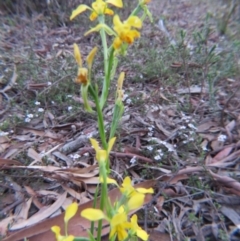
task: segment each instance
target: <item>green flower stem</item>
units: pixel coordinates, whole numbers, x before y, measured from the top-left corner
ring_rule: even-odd
[[[96,208],[98,193],[99,195],[99,185],[97,185],[97,186],[94,197],[93,202],[93,208]],[[94,231],[95,223],[93,220],[91,223],[90,233],[93,234],[94,234]]]
[[[140,4],[139,3],[135,9],[134,9],[130,15],[131,16],[135,16],[140,12],[142,8]]]
[[[107,99],[109,86],[110,84],[110,80],[111,79],[107,78],[108,72],[108,48],[107,43],[106,34],[104,29],[101,29],[100,32],[100,34],[102,42],[104,58],[104,73],[105,79],[103,83],[102,92],[100,100],[100,107],[102,110],[104,106]],[[99,18],[98,17],[100,23],[103,24],[105,23],[104,15],[100,15]]]
[[[93,98],[96,105],[97,112],[98,118],[98,127],[100,135],[101,140],[104,150],[106,150],[108,149],[108,145],[105,133],[104,121],[103,116],[102,109],[100,108],[98,95],[96,94],[98,91],[93,89],[92,85],[90,83],[89,87],[89,91]],[[110,166],[109,157],[108,160],[106,162],[107,172],[110,173]]]
[[[123,205],[127,203],[128,199],[128,196],[124,194],[123,193],[120,199],[119,199],[115,208],[116,208],[117,211],[118,209],[119,208]]]
[[[104,124],[103,115],[102,110],[99,104],[98,94],[97,96],[96,92],[93,88],[91,84],[89,86],[89,91],[93,98],[94,98],[94,103],[95,101],[97,111],[98,119],[98,127],[102,144],[104,149],[107,150],[108,146],[106,139]]]
[[[107,172],[105,163],[100,163],[100,175],[102,176],[103,180],[103,182],[101,187],[101,191],[100,208],[103,212],[105,206],[108,210],[110,207],[110,205],[107,194]],[[102,226],[102,220],[99,220],[98,225],[97,237],[97,241],[99,241],[101,240]]]
[[[68,236],[68,223],[66,221],[64,225],[65,231],[65,236]]]
[[[109,140],[113,137],[115,136],[116,130],[118,126],[120,120],[123,114],[124,110],[124,106],[122,102],[122,101],[117,99],[114,107],[113,119],[112,120],[110,132]]]
[[[115,75],[115,70],[116,72],[117,65],[116,61],[114,57],[114,51],[115,51],[112,45],[110,48],[110,50],[108,65],[108,70],[106,79],[108,80],[107,83],[108,84],[107,89],[109,89],[110,85],[111,78]],[[116,66],[115,66],[113,70],[113,66],[115,65],[116,62]]]

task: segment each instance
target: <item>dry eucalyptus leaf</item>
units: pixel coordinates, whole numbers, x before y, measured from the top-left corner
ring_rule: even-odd
[[[44,209],[43,211],[39,210],[38,212],[28,219],[21,222],[10,227],[10,230],[15,230],[30,226],[36,224],[45,219],[51,215],[61,207],[65,200],[67,193],[67,192],[62,193],[64,194],[59,195],[57,199],[52,205],[45,208]]]

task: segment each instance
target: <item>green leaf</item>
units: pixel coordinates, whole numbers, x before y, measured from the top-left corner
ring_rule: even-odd
[[[81,87],[81,94],[83,99],[84,105],[85,110],[91,113],[92,111],[93,113],[93,111],[88,101],[88,92],[89,84],[85,85],[82,84]]]
[[[117,99],[115,105],[114,109],[113,118],[111,126],[110,134],[109,139],[110,139],[115,136],[115,133],[118,126],[120,120],[123,114],[124,110],[124,106],[121,100]]]
[[[90,239],[85,237],[76,237],[75,236],[74,241],[90,241]]]
[[[83,35],[85,36],[93,32],[97,32],[101,30],[101,29],[105,29],[104,30],[108,35],[113,36],[111,35],[116,35],[116,34],[110,27],[105,24],[98,24],[96,27],[92,28]]]

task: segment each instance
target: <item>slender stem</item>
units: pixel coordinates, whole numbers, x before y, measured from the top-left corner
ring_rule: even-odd
[[[102,109],[100,107],[98,97],[91,84],[89,86],[89,91],[92,96],[94,99],[96,106],[98,118],[98,125],[100,136],[102,143],[104,149],[107,150],[108,145],[107,144],[105,132],[103,116]]]
[[[66,222],[64,226],[65,226],[65,236],[68,236],[68,229],[67,231],[68,227],[68,223]]]
[[[110,204],[108,203],[107,192],[107,175],[105,163],[100,163],[100,175],[102,176],[103,180],[101,192],[100,207],[101,210],[104,211],[104,207],[109,207]],[[97,241],[99,241],[101,240],[102,226],[102,220],[99,220],[98,225],[97,237]]]
[[[112,71],[114,71],[113,75],[115,75],[115,71],[117,67],[117,64],[116,60],[114,58],[114,51],[115,51],[113,47],[114,46],[112,46],[109,51],[110,55],[109,53],[108,69],[108,71],[106,77],[108,86],[108,90],[110,86],[110,83],[112,75]],[[116,66],[114,66],[115,64]]]
[[[107,78],[108,70],[108,48],[107,43],[106,34],[103,28],[102,30],[101,28],[100,33],[100,34],[102,42],[103,49],[104,61],[104,74],[105,78],[103,83],[102,92],[100,100],[100,108],[103,109],[103,105],[104,107],[108,95],[108,91],[109,81]],[[105,21],[104,16],[105,15],[100,15],[98,19],[101,24],[104,24]]]
[[[90,93],[94,99],[96,106],[98,118],[98,127],[100,135],[101,140],[104,150],[106,150],[108,149],[108,145],[105,133],[105,130],[103,116],[102,109],[100,108],[98,96],[96,93],[98,92],[94,90],[91,84],[90,83],[89,90]],[[109,156],[107,160],[106,159],[106,164],[107,172],[110,173],[110,167]]]
[[[90,239],[89,238],[81,237],[74,237],[74,241],[90,241]]]
[[[104,129],[104,124],[102,110],[100,107],[98,99],[98,95],[97,95],[95,90],[93,88],[91,84],[89,87],[89,91],[90,93],[94,99],[96,106],[98,117],[98,125],[101,139],[104,149],[107,150],[108,145],[107,143],[105,134]],[[105,163],[100,163],[100,174],[103,178],[103,183],[101,191],[100,206],[100,208],[103,212],[105,204],[106,206],[111,205],[108,203],[107,194],[107,176],[106,167],[108,167],[109,164],[109,161],[107,159],[106,162],[108,163],[105,167]],[[102,227],[102,220],[99,220],[98,223],[97,237],[97,241],[100,241],[101,239]]]
[[[97,197],[99,193],[99,185],[97,185],[97,186],[94,197],[93,202],[93,208],[96,208],[97,201]],[[90,233],[93,235],[94,235],[94,231],[95,223],[93,220],[91,223]]]
[[[135,9],[134,9],[130,15],[131,16],[135,16],[139,13],[142,8],[140,4],[139,3]]]
[[[98,222],[98,226],[97,237],[97,241],[100,241],[101,239],[102,225],[102,220],[99,220]]]

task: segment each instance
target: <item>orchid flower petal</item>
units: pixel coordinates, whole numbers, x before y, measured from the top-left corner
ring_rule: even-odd
[[[75,42],[73,46],[74,48],[74,55],[75,59],[79,66],[80,67],[82,67],[82,60],[80,50],[77,44]]]
[[[92,9],[86,5],[83,4],[79,5],[74,11],[73,9],[72,13],[70,17],[70,20],[74,19],[74,18],[83,12],[87,10],[93,11],[92,10]]]
[[[103,210],[91,208],[86,208],[88,209],[84,209],[81,213],[81,216],[91,221],[97,221],[103,219],[105,216],[103,212],[101,211]]]
[[[123,6],[122,0],[107,0],[106,2],[111,4],[115,6],[115,7],[122,8]]]
[[[64,218],[64,222],[67,223],[76,213],[78,209],[78,204],[75,202],[73,202],[73,203],[69,205],[66,209]]]
[[[112,149],[116,139],[116,137],[112,137],[114,138],[111,138],[108,144],[108,149],[107,151],[109,154]]]
[[[91,51],[87,57],[87,59],[86,59],[89,69],[91,69],[94,58],[98,49],[97,47],[94,47]]]

